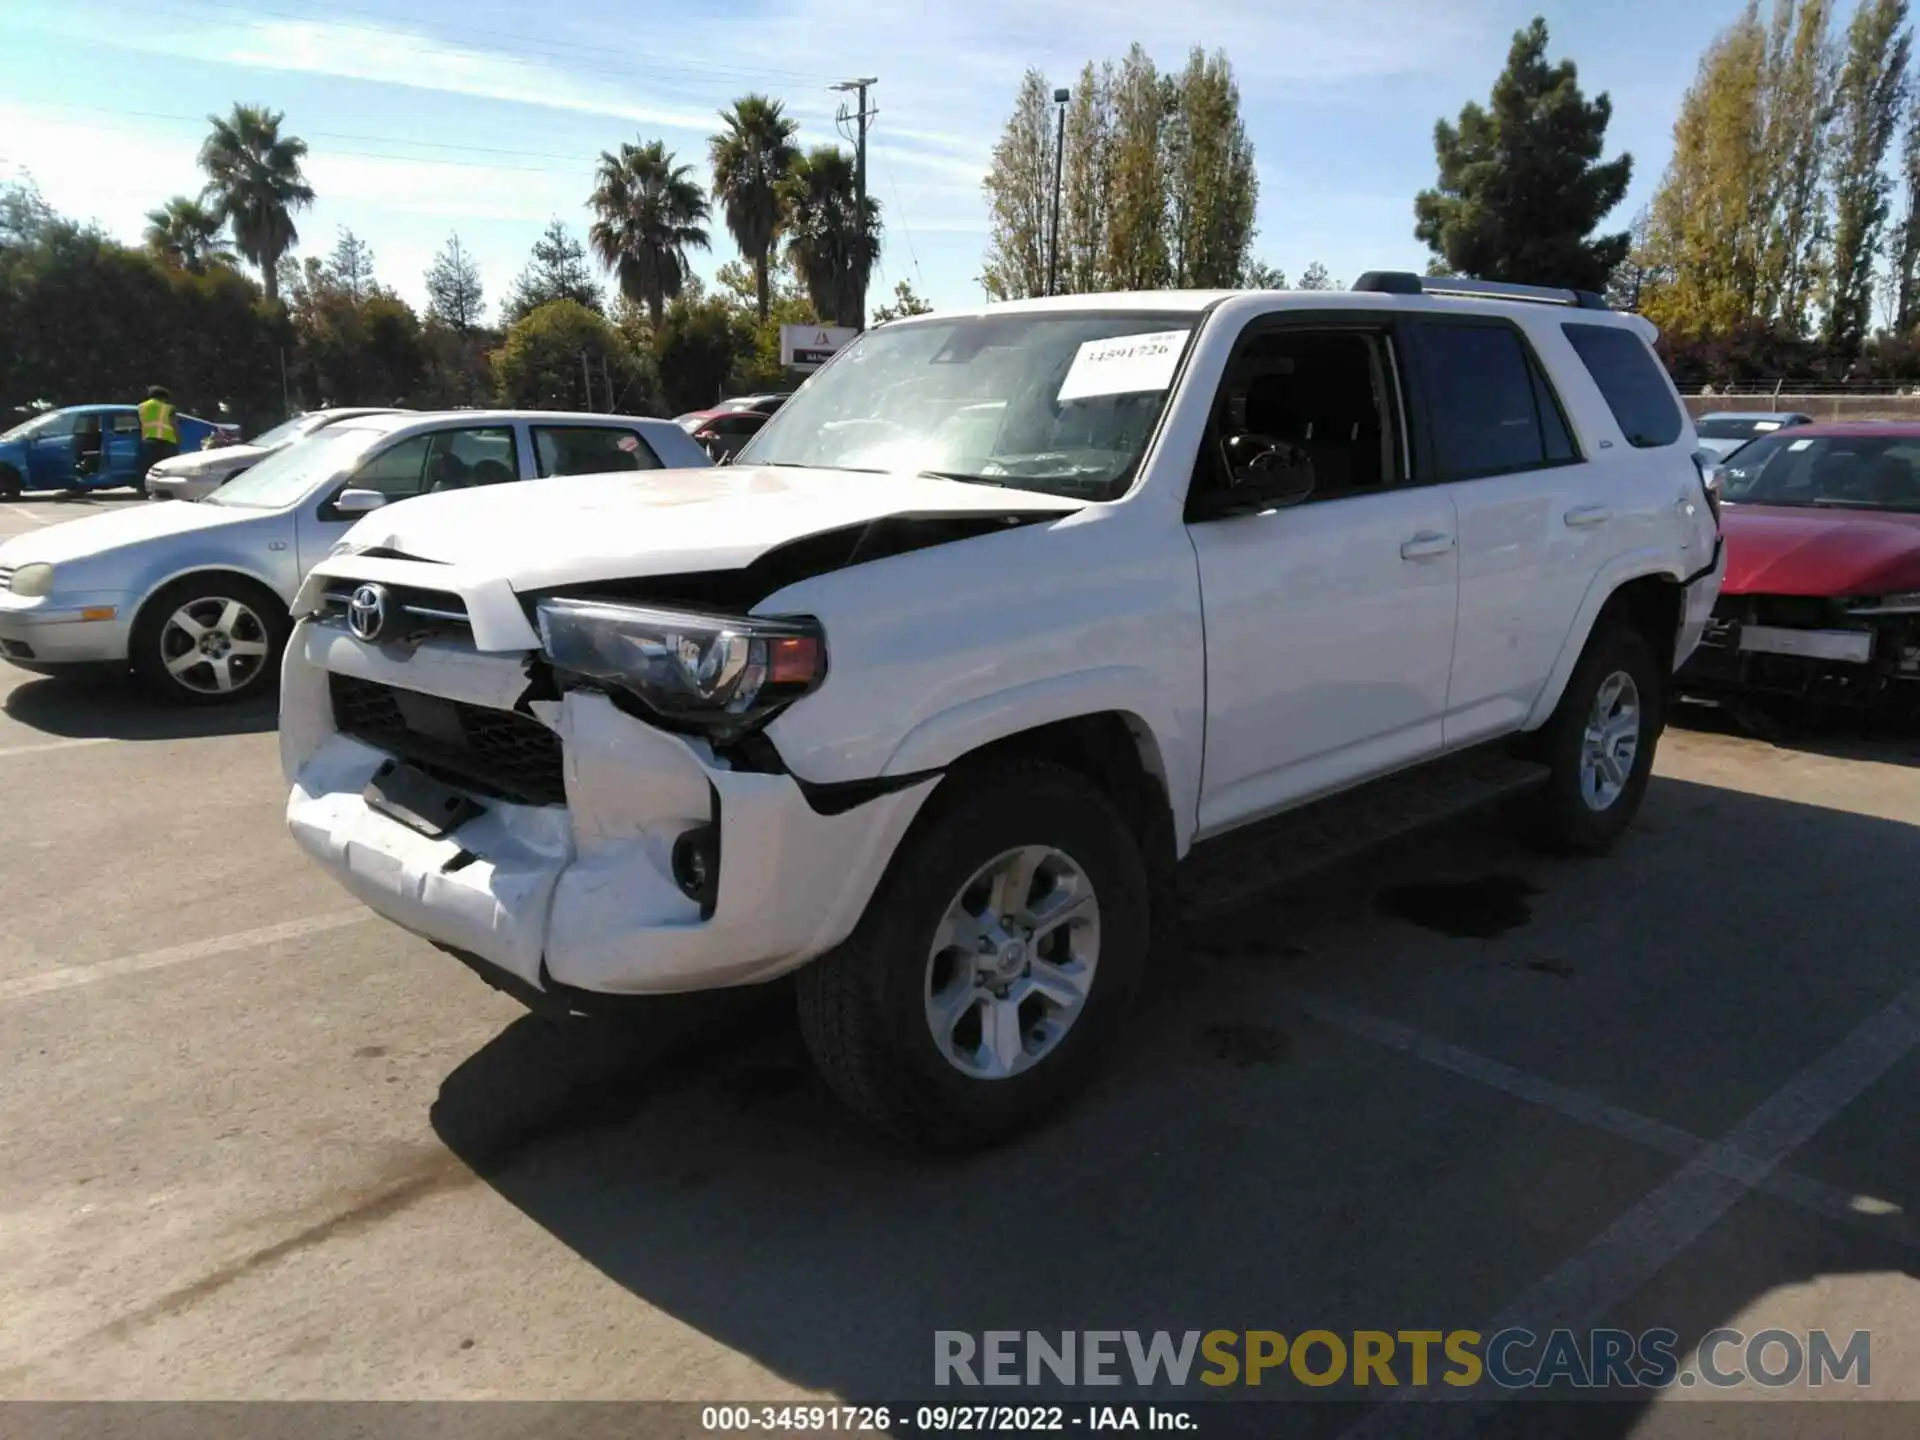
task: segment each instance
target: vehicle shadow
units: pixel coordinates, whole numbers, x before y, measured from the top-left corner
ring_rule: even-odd
[[[1851,716],[1835,712],[1800,716],[1752,704],[1711,706],[1685,702],[1672,706],[1669,722],[1690,730],[1756,740],[1779,748],[1834,758],[1920,766],[1920,719],[1895,716]]]
[[[637,1030],[602,1029],[590,1041],[531,1017],[517,1021],[445,1077],[431,1116],[437,1135],[511,1203],[632,1295],[799,1387],[856,1401],[1063,1399],[1060,1390],[934,1391],[936,1330],[1121,1330],[1478,1328],[1679,1166],[1628,1144],[1604,1152],[1584,1127],[1319,1024],[1297,997],[1346,983],[1383,1011],[1407,993],[1444,996],[1419,1023],[1438,1030],[1460,1011],[1524,1044],[1532,1006],[1585,1036],[1567,1063],[1588,1092],[1680,1125],[1656,1100],[1724,1084],[1722,1043],[1739,1048],[1756,1096],[1768,1096],[1919,975],[1920,925],[1886,903],[1909,888],[1920,832],[1896,822],[1657,777],[1640,832],[1604,861],[1551,862],[1520,855],[1491,822],[1458,827],[1382,861],[1363,861],[1188,933],[1178,954],[1163,954],[1128,1046],[1089,1096],[1041,1131],[983,1155],[926,1158],[878,1143],[842,1112],[813,1073],[781,996],[757,991],[664,1006]],[[1765,1295],[1824,1276],[1914,1273],[1914,1249],[1751,1196],[1614,1313],[1680,1331],[1679,1355]],[[1506,965],[1488,924],[1435,941],[1383,916],[1382,884],[1508,871],[1573,919],[1559,934],[1592,935],[1560,968]],[[1839,1148],[1806,1157],[1831,1184],[1920,1217],[1920,1153],[1883,1137],[1913,1131],[1912,1078],[1838,1116]],[[1649,1418],[1640,1400],[1581,1408],[1533,1433],[1626,1437]],[[1351,1404],[1290,1404],[1258,1433],[1336,1434],[1356,1418]],[[1642,1036],[1648,1005],[1702,1034],[1695,1047]],[[1836,914],[1898,933],[1815,949]],[[1718,872],[1760,871],[1757,883],[1699,885],[1697,859],[1710,854]],[[1275,1392],[1187,1387],[1185,1400],[1272,1399]],[[642,1369],[606,1382],[658,1394],[668,1378]],[[1804,870],[1792,884],[1769,884],[1765,869],[1789,853]],[[1124,1386],[1076,1393],[1102,1403],[1149,1398]],[[1616,1073],[1646,1087],[1622,1097],[1592,1076]],[[1494,1429],[1526,1428],[1513,1405]],[[1641,914],[1602,901],[1633,894]]]
[[[256,699],[220,706],[186,708],[165,705],[149,698],[129,677],[89,674],[30,679],[10,690],[0,704],[8,718],[49,735],[66,738],[148,741],[266,733],[277,729],[278,694],[264,693]]]

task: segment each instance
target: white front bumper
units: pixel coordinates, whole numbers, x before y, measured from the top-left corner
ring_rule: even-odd
[[[816,813],[791,777],[729,770],[694,741],[652,728],[620,712],[602,695],[576,692],[534,707],[562,739],[566,806],[513,805],[477,796],[487,812],[444,839],[430,839],[370,807],[361,792],[387,755],[333,729],[327,670],[506,710],[526,684],[518,658],[423,646],[411,659],[396,659],[332,627],[305,622],[289,645],[282,692],[282,752],[291,787],[289,827],[307,853],[364,903],[409,930],[484,959],[538,988],[552,980],[580,990],[627,994],[684,991],[758,982],[790,970],[837,944],[853,928],[933,779],[830,816]],[[673,881],[669,857],[679,835],[716,818],[720,829],[718,890],[710,919]]]

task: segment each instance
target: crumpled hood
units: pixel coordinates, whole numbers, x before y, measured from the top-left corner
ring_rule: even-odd
[[[0,546],[0,562],[12,566],[38,562],[67,564],[147,541],[244,522],[274,512],[173,501],[141,503],[133,500],[113,510],[55,524],[10,539]]]
[[[1920,590],[1920,514],[1733,504],[1722,511],[1728,563],[1722,593],[1819,596],[1858,596]]]
[[[346,539],[353,550],[379,549],[457,567],[464,577],[503,579],[519,591],[576,583],[740,568],[788,541],[892,516],[931,517],[1076,511],[1084,502],[1036,492],[910,476],[782,467],[723,467],[534,480],[425,496],[365,516]]]

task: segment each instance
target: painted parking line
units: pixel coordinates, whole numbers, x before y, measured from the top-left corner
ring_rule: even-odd
[[[1805,1143],[1920,1044],[1920,983],[1915,983],[1763,1102],[1720,1141],[1709,1145],[1582,1248],[1526,1290],[1480,1329],[1487,1335],[1518,1326],[1540,1336],[1557,1329],[1587,1331],[1656,1276],[1755,1189],[1762,1188],[1788,1155]],[[1485,1379],[1438,1402],[1413,1390],[1402,1391],[1347,1431],[1341,1440],[1372,1440],[1382,1436],[1463,1437],[1473,1434],[1485,1412],[1508,1395]]]
[[[1596,1129],[1602,1130],[1684,1162],[1702,1158],[1737,1178],[1753,1174],[1753,1161],[1725,1140],[1717,1145],[1682,1129],[1518,1070],[1505,1064],[1324,996],[1303,994],[1299,999],[1306,1013],[1315,1020],[1398,1051]],[[1907,1247],[1920,1249],[1920,1224],[1897,1207],[1789,1171],[1775,1169],[1763,1175],[1754,1188],[1824,1217]]]
[[[339,929],[368,921],[372,912],[362,909],[326,913],[200,941],[124,956],[91,964],[62,967],[0,982],[0,1004],[192,961],[270,945]]]
[[[0,759],[92,746],[116,743],[115,737],[80,737],[0,748]]]

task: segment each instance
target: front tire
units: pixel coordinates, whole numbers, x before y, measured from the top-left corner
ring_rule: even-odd
[[[0,465],[0,499],[13,500],[20,498],[23,492],[23,480],[19,472],[10,465]]]
[[[1146,869],[1125,818],[1109,798],[1082,775],[1053,763],[1022,761],[948,775],[898,852],[853,934],[840,947],[799,972],[796,986],[802,1035],[821,1073],[840,1098],[883,1131],[922,1148],[956,1150],[1000,1140],[1038,1121],[1086,1086],[1117,1037],[1145,969],[1150,915]]]
[[[1633,821],[1643,800],[1665,716],[1668,685],[1652,646],[1642,634],[1621,624],[1610,624],[1592,637],[1554,714],[1541,735],[1540,757],[1552,772],[1526,817],[1530,838],[1552,853],[1597,855],[1609,849]]]
[[[281,656],[291,628],[286,610],[276,595],[254,582],[227,575],[188,576],[156,593],[142,608],[130,640],[132,668],[151,693],[166,703],[195,706],[231,703],[273,692],[277,684]]]

